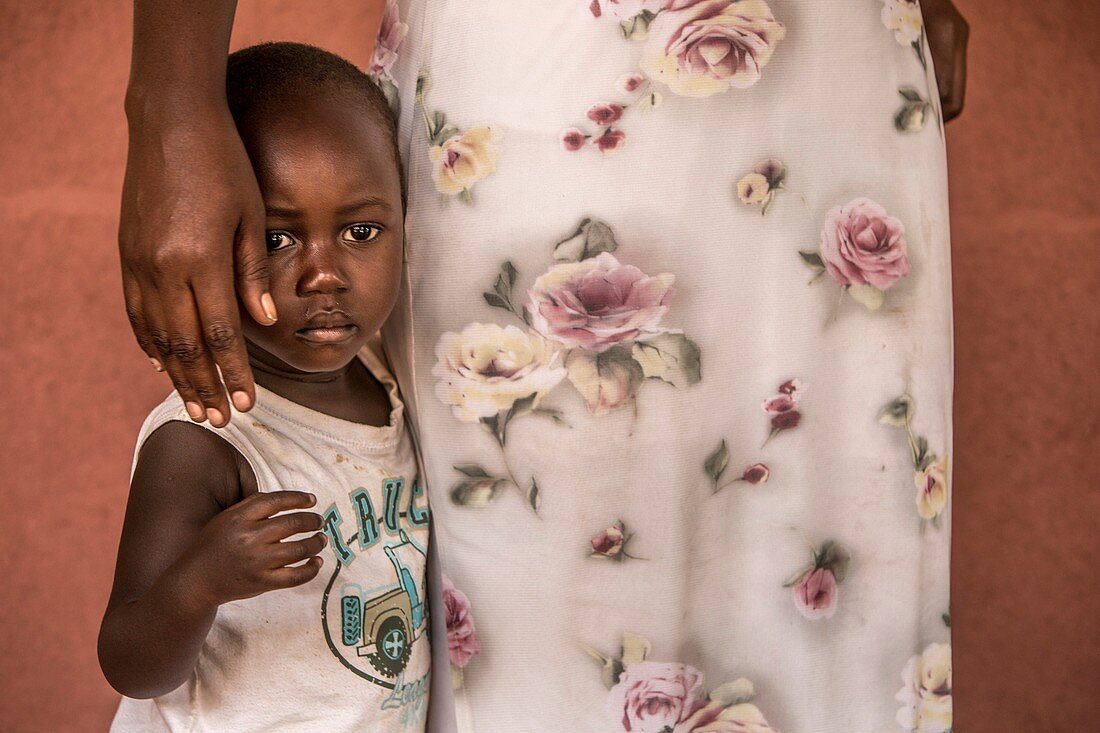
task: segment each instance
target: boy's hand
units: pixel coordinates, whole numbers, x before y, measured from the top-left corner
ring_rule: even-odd
[[[315,578],[324,563],[318,555],[328,542],[326,536],[319,532],[323,519],[315,512],[300,511],[272,516],[281,512],[312,507],[316,501],[312,494],[296,491],[278,491],[254,494],[218,514],[207,523],[184,560],[185,572],[191,578],[187,586],[207,608],[235,600],[249,598],[268,591],[301,585]],[[308,532],[318,532],[305,539],[283,542],[290,536]],[[294,567],[286,567],[304,560],[308,561]]]
[[[268,256],[264,239],[265,212],[256,178],[225,101],[185,105],[135,97],[127,101],[130,136],[119,228],[119,243],[126,308],[137,341],[159,370],[166,369],[194,421],[208,419],[219,428],[228,422],[231,410],[226,388],[236,410],[248,410],[254,402],[254,387],[240,326],[237,293],[253,319],[266,326],[276,320],[275,305],[268,292]]]

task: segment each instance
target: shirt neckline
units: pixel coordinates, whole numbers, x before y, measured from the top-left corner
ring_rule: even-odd
[[[255,383],[256,399],[253,411],[271,415],[292,425],[297,429],[342,445],[369,453],[379,453],[393,450],[400,440],[404,427],[404,405],[400,398],[397,383],[387,365],[380,338],[376,335],[356,354],[370,372],[385,387],[391,406],[388,424],[383,426],[373,426],[344,419],[321,412],[292,401],[260,385]]]

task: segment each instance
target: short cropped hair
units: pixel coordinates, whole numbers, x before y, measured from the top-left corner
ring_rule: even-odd
[[[273,100],[291,101],[330,94],[360,107],[364,114],[372,115],[382,124],[388,135],[387,141],[399,170],[403,206],[406,198],[406,186],[397,136],[395,114],[384,93],[370,77],[350,62],[330,52],[311,45],[293,42],[267,42],[237,50],[229,55],[227,63],[226,94],[230,112],[238,124],[253,110]]]

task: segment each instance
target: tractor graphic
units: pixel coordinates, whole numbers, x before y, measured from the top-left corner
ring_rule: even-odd
[[[417,571],[421,575],[427,557],[419,546],[411,542],[403,530],[399,532],[399,544],[382,547],[396,572],[397,583],[380,595],[366,599],[360,586],[349,582],[341,586],[341,625],[343,646],[356,648],[357,655],[366,658],[377,671],[388,677],[395,677],[403,671],[409,659],[413,642],[426,631],[427,609],[423,589],[416,583]]]

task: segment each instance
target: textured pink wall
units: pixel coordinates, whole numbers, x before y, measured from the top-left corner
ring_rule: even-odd
[[[956,0],[972,23],[971,80],[966,113],[949,127],[956,308],[957,371],[954,568],[956,728],[961,733],[1092,730],[1100,716],[1096,521],[1100,514],[1095,367],[1100,361],[1100,262],[1098,64],[1093,29],[1100,26],[1100,8],[1087,0],[1052,0],[1046,3]],[[0,1],[0,175],[0,210],[7,225],[0,271],[0,412],[3,416],[0,474],[8,510],[0,538],[0,731],[87,731],[105,728],[117,700],[98,672],[93,641],[109,585],[134,435],[147,410],[169,389],[132,343],[122,304],[114,238],[127,135],[121,109],[129,56],[130,10],[126,0]],[[284,37],[316,43],[364,64],[381,1],[242,0],[234,45]]]

